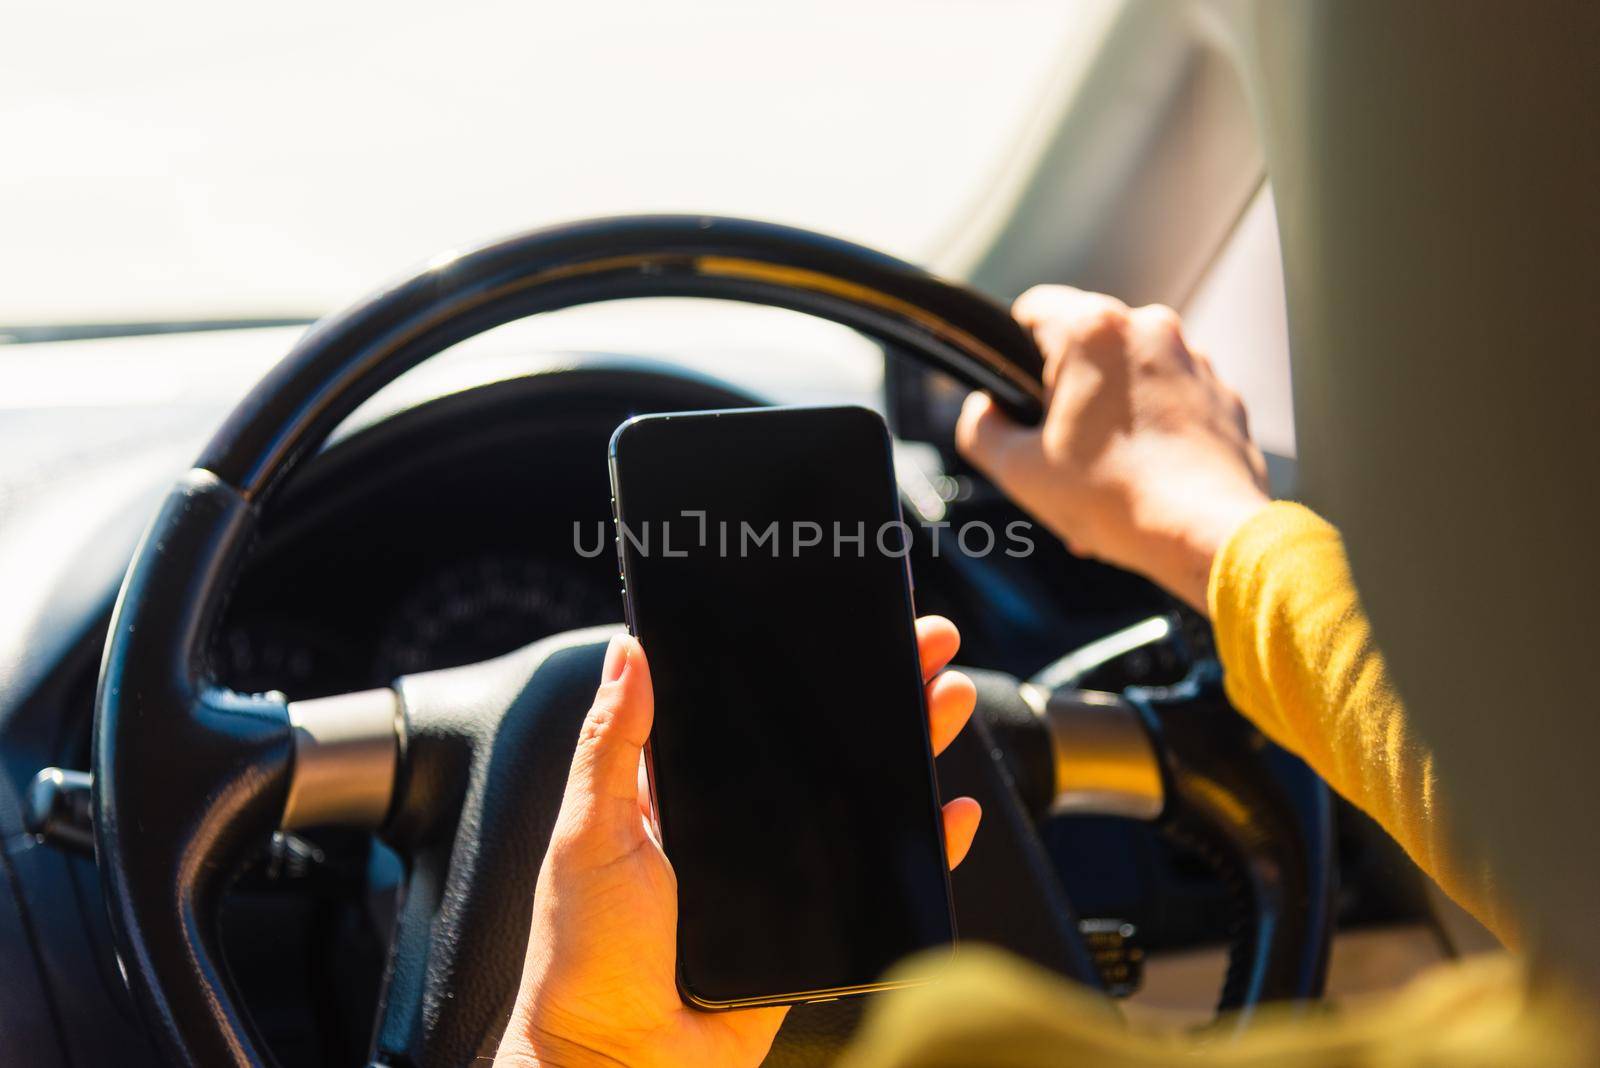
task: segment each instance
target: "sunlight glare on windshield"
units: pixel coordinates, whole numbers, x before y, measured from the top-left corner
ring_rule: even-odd
[[[1073,25],[1073,5],[1055,0],[828,0],[781,6],[743,2],[478,3],[408,7],[370,2],[332,5],[304,0],[253,8],[184,1],[151,4],[36,4],[7,16],[7,61],[0,65],[0,142],[9,148],[0,184],[0,324],[321,314],[439,251],[570,218],[650,209],[758,216],[836,233],[919,259],[959,220],[1016,134]]]

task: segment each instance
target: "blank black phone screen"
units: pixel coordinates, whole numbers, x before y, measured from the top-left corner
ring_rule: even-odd
[[[906,554],[910,533],[901,520],[887,430],[878,415],[861,408],[794,408],[647,416],[625,423],[612,439],[611,464],[629,623],[647,654],[657,701],[649,762],[663,844],[679,882],[679,984],[691,999],[711,1004],[825,993],[871,984],[906,954],[952,942],[954,933],[937,790],[927,728]]]

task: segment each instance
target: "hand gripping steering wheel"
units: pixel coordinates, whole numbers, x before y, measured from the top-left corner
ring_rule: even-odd
[[[403,903],[374,1042],[375,1064],[456,1066],[494,1049],[517,987],[535,884],[580,724],[592,696],[609,628],[560,634],[493,661],[398,679],[390,688],[289,704],[281,694],[237,694],[217,685],[206,666],[213,632],[275,492],[357,406],[398,375],[456,342],[525,315],[586,303],[638,296],[704,296],[785,307],[840,322],[990,393],[1014,419],[1036,423],[1042,413],[1041,357],[1027,334],[999,307],[978,294],[868,249],[794,229],[732,219],[661,216],[598,220],[536,231],[440,261],[313,328],[237,407],[166,499],[135,554],[113,617],[97,698],[93,752],[94,845],[119,953],[138,1004],[173,1061],[198,1066],[272,1063],[233,987],[219,949],[217,911],[223,889],[275,829],[337,824],[379,832],[406,860]],[[1299,820],[1282,778],[1269,773],[1251,734],[1202,676],[1170,690],[1123,697],[1022,686],[1008,678],[978,671],[980,715],[941,761],[941,780],[984,803],[986,823],[955,887],[963,937],[999,943],[1091,984],[1099,978],[1034,828],[1040,804],[1072,794],[1082,807],[1159,821],[1218,860],[1240,904],[1224,1006],[1317,994],[1326,953],[1329,867],[1326,816]],[[836,1043],[825,1014],[794,1013],[773,1057]]]

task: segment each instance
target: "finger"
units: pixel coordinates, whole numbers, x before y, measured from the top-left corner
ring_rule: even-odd
[[[931,615],[919,618],[916,622],[916,629],[923,680],[927,682],[943,669],[954,656],[960,645],[960,634],[954,623],[942,616]]]
[[[648,665],[639,642],[627,635],[617,635],[608,647],[601,683],[581,729],[570,772],[563,809],[570,808],[584,820],[597,820],[616,829],[638,830],[639,823],[639,773],[642,748],[649,735],[653,717],[653,694]]]
[[[1030,288],[1014,301],[1012,316],[1032,333],[1044,359],[1041,377],[1047,396],[1053,392],[1067,354],[1062,339],[1063,330],[1080,311],[1086,298],[1094,296],[1071,287],[1058,285],[1043,285]]]
[[[977,693],[974,682],[960,671],[946,671],[935,678],[927,687],[927,701],[930,736],[933,752],[937,756],[957,737],[975,708]]]
[[[1086,298],[1096,298],[1102,295],[1067,285],[1055,284],[1043,284],[1030,287],[1012,302],[1011,314],[1018,323],[1030,329],[1052,320],[1070,317],[1083,306]]]
[[[1029,449],[1038,449],[1038,432],[1012,421],[994,404],[988,394],[978,391],[969,395],[964,403],[957,423],[955,439],[960,454],[996,481],[1003,484],[1016,460]]]
[[[1125,303],[1106,294],[1057,285],[1037,286],[1024,293],[1013,305],[1013,317],[1031,331],[1045,361],[1041,377],[1048,395],[1053,394],[1068,364],[1086,354],[1122,355],[1125,332],[1132,313]]]
[[[978,829],[982,813],[979,803],[971,797],[959,797],[945,804],[943,808],[947,858],[950,869],[955,869],[967,855]]]

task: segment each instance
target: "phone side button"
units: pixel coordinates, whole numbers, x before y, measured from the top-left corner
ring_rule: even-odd
[[[827,997],[808,1000],[805,1004],[812,1005],[822,1004],[839,1001],[839,997]]]

